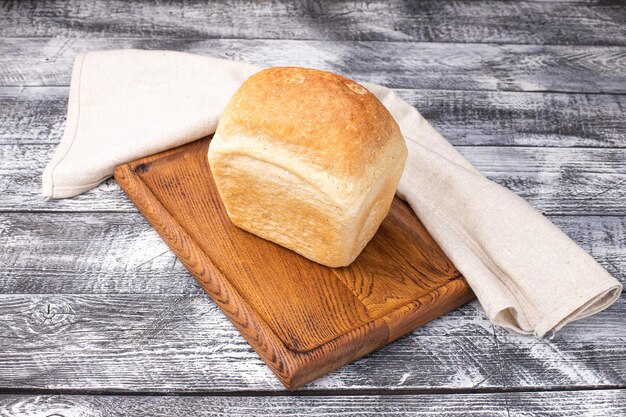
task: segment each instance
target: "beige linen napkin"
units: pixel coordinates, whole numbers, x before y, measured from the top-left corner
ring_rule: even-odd
[[[466,160],[412,107],[390,90],[380,86],[364,83],[390,111],[401,127],[409,150],[407,165],[398,189],[398,195],[407,201],[435,239],[466,278],[493,324],[542,337],[551,330],[556,331],[569,322],[594,314],[608,307],[619,297],[622,286],[594,260],[562,232],[520,197],[484,177]],[[49,198],[71,197],[91,189],[111,175],[118,164],[189,142],[214,132],[221,113],[232,94],[245,79],[261,68],[241,63],[182,53],[162,51],[121,50],[82,54],[76,60],[72,74],[66,130],[54,155],[43,175],[43,195]]]

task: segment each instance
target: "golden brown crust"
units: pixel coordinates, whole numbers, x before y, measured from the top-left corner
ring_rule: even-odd
[[[397,124],[377,98],[357,83],[335,74],[304,68],[272,68],[253,75],[235,93],[225,111],[209,149],[209,162],[220,196],[233,223],[243,229],[293,250],[314,261],[333,267],[348,265],[355,259],[375,233],[388,211],[406,160],[407,149]]]
[[[276,67],[263,70],[248,78],[233,96],[220,121],[220,135],[224,138],[231,136],[259,136],[300,154],[310,162],[336,176],[358,177],[380,154],[382,149],[391,143],[403,140],[398,125],[388,111],[375,96],[359,84],[339,75],[314,69],[294,67]]]

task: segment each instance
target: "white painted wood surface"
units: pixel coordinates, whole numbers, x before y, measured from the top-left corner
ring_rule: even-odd
[[[175,50],[243,61],[261,66],[280,65],[295,65],[313,67],[337,72],[360,81],[368,81],[395,88],[507,91],[538,91],[619,94],[626,92],[624,81],[626,74],[626,48],[621,46],[533,45],[470,43],[455,43],[356,41],[341,41],[241,39],[153,38],[115,38],[54,37],[50,38],[4,38],[0,46],[0,86],[68,86],[71,73],[71,65],[78,52],[93,50],[129,48]]]
[[[622,148],[626,147],[624,136],[626,125],[623,110],[626,106],[626,96],[601,94],[572,94],[525,92],[396,89],[399,95],[420,110],[425,117],[455,145],[482,146],[496,146]],[[0,87],[0,144],[56,144],[63,131],[69,87]]]
[[[626,9],[623,1],[514,2],[490,0],[392,2],[380,1],[230,1],[92,1],[0,1],[0,415],[332,415],[491,415],[626,416],[626,298],[622,297],[611,310],[568,326],[553,339],[536,340],[492,327],[475,301],[443,317],[375,353],[287,396],[269,371],[111,180],[77,199],[45,202],[40,196],[40,175],[63,131],[71,62],[79,51],[118,48],[172,49],[242,60],[262,65],[304,64],[393,87],[422,113],[487,176],[521,195],[550,218],[622,282],[626,282]]]
[[[448,0],[407,2],[377,0],[373,1],[348,0],[323,3],[299,0],[271,2],[222,0],[209,2],[199,1],[160,1],[158,8],[144,2],[108,1],[91,1],[87,8],[75,2],[30,2],[17,0],[9,3],[5,11],[11,24],[0,28],[0,36],[130,37],[281,39],[414,41],[478,43],[489,43],[626,45],[626,29],[623,24],[626,12],[619,2],[577,4],[563,1],[553,2],[452,1]]]
[[[122,294],[112,293],[64,294],[0,294],[0,309],[4,312],[0,328],[4,335],[0,357],[4,384],[14,389],[93,391],[141,391],[165,393],[220,393],[254,391],[269,393],[283,390],[276,378],[212,302],[202,294]],[[553,340],[538,340],[494,328],[485,317],[478,304],[474,302],[434,321],[375,353],[303,387],[301,392],[366,390],[370,392],[390,390],[483,390],[498,391],[514,389],[541,390],[549,389],[620,388],[626,383],[626,329],[623,325],[626,304],[622,296],[613,308],[602,315],[572,324]]]
[[[232,417],[253,415],[266,417],[285,416],[390,416],[404,416],[437,417],[441,416],[498,417],[523,417],[532,416],[555,417],[608,416],[621,417],[626,396],[623,390],[605,390],[582,392],[530,392],[512,393],[381,395],[355,396],[290,396],[270,397],[251,395],[243,397],[159,396],[136,396],[0,395],[0,406],[7,410],[6,417],[45,415],[53,413],[57,415],[84,417],[112,417],[132,415],[150,415],[183,417],[214,416]]]

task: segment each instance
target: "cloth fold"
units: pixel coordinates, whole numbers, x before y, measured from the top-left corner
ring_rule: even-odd
[[[475,168],[411,106],[388,88],[362,82],[388,108],[400,126],[409,150],[408,162],[396,193],[406,200],[428,230],[470,284],[490,320],[495,324],[522,333],[542,337],[550,331],[557,331],[569,322],[594,314],[610,306],[620,295],[622,286],[588,254],[547,219],[517,195],[486,178]],[[215,131],[220,116],[230,97],[243,81],[261,68],[243,63],[171,51],[116,50],[85,53],[77,56],[72,75],[66,128],[61,141],[43,175],[43,195],[49,198],[66,198],[85,192],[109,177],[117,165],[207,136]]]

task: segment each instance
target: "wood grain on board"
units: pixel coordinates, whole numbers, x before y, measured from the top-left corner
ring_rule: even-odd
[[[202,288],[207,292],[286,387],[295,389],[335,369],[387,344],[419,326],[469,301],[474,297],[467,283],[429,234],[407,204],[395,198],[389,213],[373,238],[356,260],[346,267],[331,268],[320,265],[280,246],[235,227],[228,217],[211,176],[207,155],[210,139],[203,139],[184,146],[122,165],[115,170],[115,178],[127,195],[194,276]]]
[[[616,46],[505,45],[448,43],[352,41],[262,40],[219,39],[206,40],[161,38],[155,39],[102,38],[3,38],[0,44],[0,86],[48,86],[69,85],[72,63],[79,52],[127,48],[175,50],[242,61],[263,66],[297,65],[317,68],[336,72],[358,81],[368,81],[395,88],[462,90],[538,91],[590,93],[626,93],[626,47]]]
[[[224,0],[208,2],[200,1],[162,1],[158,2],[92,1],[86,8],[77,0],[58,2],[6,1],[0,5],[6,24],[0,27],[0,36],[9,37],[34,36],[95,37],[153,37],[286,39],[416,41],[477,43],[626,45],[626,12],[619,2],[594,2],[583,4],[556,2],[453,1],[449,0],[396,2],[383,0],[369,1],[356,0],[320,2],[282,0],[269,2],[249,0],[245,1]]]

